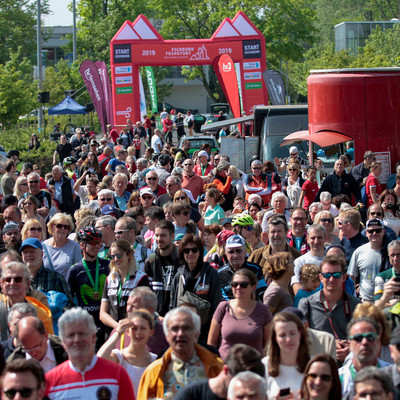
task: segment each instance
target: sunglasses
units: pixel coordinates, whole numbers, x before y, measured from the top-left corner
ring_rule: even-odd
[[[297,171],[297,169],[288,169],[288,171]]]
[[[118,253],[114,255],[110,255],[110,259],[112,260],[116,259],[114,258],[121,259],[123,256],[123,254]]]
[[[27,185],[29,183],[25,182],[24,183],[20,183],[20,185]]]
[[[152,201],[153,197],[151,196],[142,196],[142,199],[145,200],[150,200],[151,199]]]
[[[371,211],[370,214],[372,216],[382,216],[382,212],[377,212]]]
[[[191,163],[186,163],[188,164],[183,164],[183,166],[192,166],[195,164]]]
[[[58,229],[64,229],[69,230],[70,228],[70,226],[69,225],[59,224],[55,224],[55,227]]]
[[[99,201],[110,201],[113,199],[111,198],[102,198],[104,199],[99,199]]]
[[[29,230],[31,232],[37,231],[38,232],[42,232],[42,227],[30,227]]]
[[[33,180],[28,182],[30,184],[35,184],[39,183],[39,180]]]
[[[317,379],[319,377],[321,381],[326,382],[330,382],[332,378],[330,375],[326,374],[322,374],[320,375],[312,373],[308,373],[307,376],[309,378],[313,380]]]
[[[96,144],[91,144],[90,147],[96,147],[98,145]]]
[[[191,251],[194,255],[195,254],[199,253],[199,249],[197,248],[186,248],[183,250],[184,254],[189,254]]]
[[[378,234],[382,233],[383,229],[367,229],[367,233],[371,234],[371,235],[375,233]]]
[[[16,277],[7,277],[2,280],[6,282],[7,283],[11,283],[13,281],[16,283],[21,283],[23,281],[23,277],[19,276]]]
[[[236,288],[240,286],[242,288],[247,288],[250,284],[250,282],[246,281],[242,281],[244,282],[232,282],[232,284],[231,284],[233,288]]]
[[[261,170],[261,167],[252,167],[252,169],[257,170]]]
[[[3,392],[7,398],[12,399],[14,399],[17,393],[20,393],[21,397],[24,398],[29,398],[32,394],[33,392],[39,390],[36,388],[32,388],[22,387],[24,388],[16,389],[3,389]]]
[[[254,229],[254,226],[244,226],[240,228],[243,229],[244,229],[250,232]]]
[[[181,213],[183,214],[181,215],[188,216],[190,212],[189,211],[185,211]]]
[[[186,200],[186,197],[184,196],[180,196],[182,197],[178,197],[174,200]]]
[[[324,222],[332,223],[333,221],[333,219],[329,218],[320,218],[322,219],[319,221]]]
[[[29,206],[34,204],[31,202],[22,203],[25,205],[23,206]]]
[[[333,273],[321,273],[321,274],[324,278],[329,280],[333,275],[334,279],[340,279],[343,274],[343,272],[335,272]]]
[[[131,230],[127,229],[123,229],[125,230],[121,230],[115,231],[115,235],[121,235],[125,232],[129,232]]]
[[[159,178],[153,177],[148,177],[147,180],[156,180]]]
[[[359,343],[361,343],[364,338],[367,339],[368,342],[373,342],[377,340],[378,339],[378,335],[376,333],[372,332],[367,332],[369,333],[361,333],[353,335],[348,338],[351,340],[353,340]]]

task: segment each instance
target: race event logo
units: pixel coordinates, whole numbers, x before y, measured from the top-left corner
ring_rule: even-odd
[[[129,44],[115,44],[113,48],[114,48],[114,62],[117,63],[126,63],[131,62],[131,45]]]
[[[131,113],[132,109],[131,107],[127,107],[127,109],[125,110],[120,111],[116,111],[116,115],[122,115],[126,118],[130,118]]]
[[[223,63],[223,71],[226,72],[230,72],[232,69],[232,64],[233,63],[229,62],[226,64]]]
[[[190,59],[191,60],[208,60],[210,59],[207,53],[207,50],[205,46],[204,45],[200,47],[199,47],[196,53],[191,56]]]
[[[246,59],[261,58],[261,41],[258,39],[254,40],[246,40],[242,42],[243,46],[243,58]]]

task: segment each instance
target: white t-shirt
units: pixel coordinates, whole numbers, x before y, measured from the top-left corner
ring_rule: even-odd
[[[160,153],[160,152],[162,149],[162,141],[160,137],[154,134],[151,140],[151,146],[153,149],[155,154],[156,153]]]
[[[294,260],[294,275],[291,279],[291,283],[292,285],[295,283],[300,283],[300,275],[301,269],[304,264],[315,264],[319,266],[320,266],[322,261],[324,257],[318,257],[314,256],[309,252]]]

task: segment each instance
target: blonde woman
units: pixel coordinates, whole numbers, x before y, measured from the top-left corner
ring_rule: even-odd
[[[109,249],[110,267],[111,271],[105,282],[101,303],[100,314],[100,320],[107,326],[111,328],[116,328],[120,320],[126,318],[126,304],[131,290],[138,286],[149,286],[149,280],[147,275],[143,272],[137,270],[136,262],[132,248],[128,241],[121,239],[114,242]]]
[[[43,252],[44,254],[43,261],[45,268],[55,270],[60,273],[66,278],[69,268],[73,265],[81,261],[82,257],[80,247],[78,243],[69,239],[68,236],[72,231],[74,227],[73,221],[70,215],[63,213],[57,213],[48,223],[47,225],[49,233],[52,237],[43,242]]]
[[[333,244],[338,245],[342,244],[341,243],[339,238],[335,233],[335,227],[334,218],[332,214],[328,211],[321,211],[315,216],[314,223],[322,225],[326,230],[327,235],[326,236],[325,246],[328,246]]]
[[[27,195],[24,199],[20,201],[20,205],[22,213],[22,220],[24,223],[29,220],[32,219],[36,219],[41,225],[44,231],[45,229],[46,231],[46,226],[43,217],[38,214],[37,210],[41,207],[40,203],[35,196],[31,195]]]
[[[22,241],[29,238],[35,238],[42,242],[42,241],[46,239],[46,229],[44,229],[39,221],[35,219],[30,219],[25,222],[21,232],[22,237]]]
[[[23,176],[19,176],[21,177],[18,177],[15,183],[14,190],[14,196],[16,196],[19,200],[26,192],[27,194],[28,190],[27,177]]]

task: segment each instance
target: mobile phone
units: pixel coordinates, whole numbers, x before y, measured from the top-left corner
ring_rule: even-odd
[[[394,281],[396,282],[400,282],[400,276],[396,275]],[[394,293],[394,295],[399,296],[400,296],[400,291],[398,291]]]
[[[290,388],[282,388],[284,389],[280,389],[279,393],[279,397],[284,397],[290,395]]]

